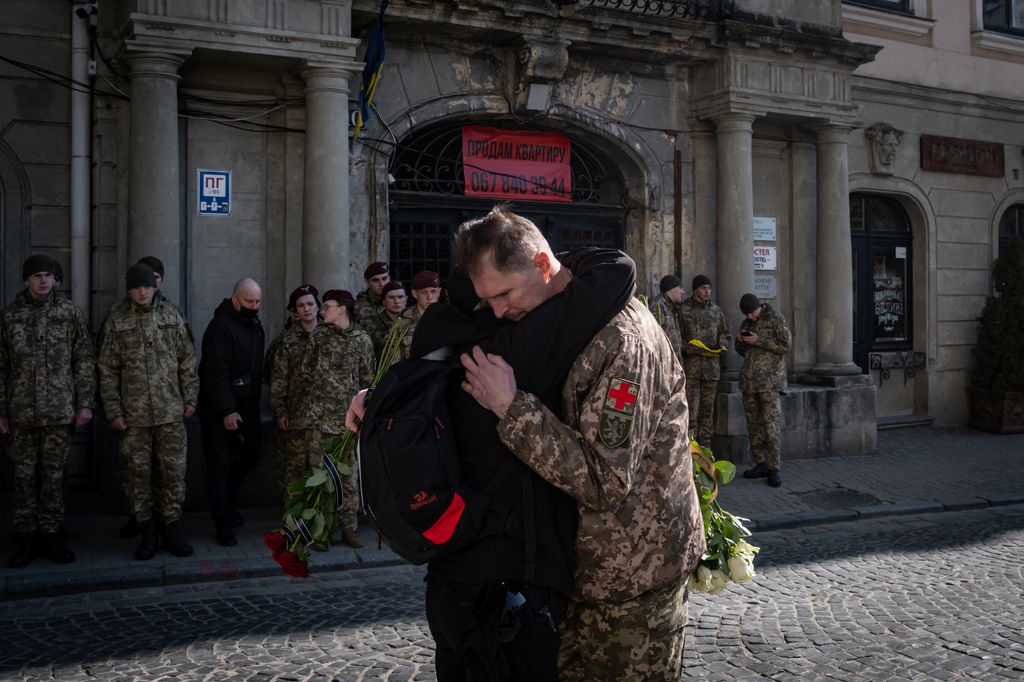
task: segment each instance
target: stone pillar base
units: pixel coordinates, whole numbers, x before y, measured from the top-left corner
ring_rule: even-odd
[[[836,363],[819,363],[814,365],[810,370],[810,375],[823,376],[841,376],[862,375],[862,371],[860,367],[852,362],[838,364]],[[808,383],[817,383],[815,380]]]
[[[871,454],[875,451],[877,442],[876,388],[869,375],[839,377],[810,375],[815,384],[790,384],[787,395],[782,396],[782,453],[783,469],[787,460]],[[720,382],[717,396],[714,435],[711,447],[717,458],[729,460],[738,465],[752,464],[742,397],[735,382]]]

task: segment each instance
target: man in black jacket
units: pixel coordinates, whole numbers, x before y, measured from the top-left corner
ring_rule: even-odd
[[[262,434],[260,418],[260,398],[264,360],[264,330],[258,318],[261,295],[260,285],[252,279],[243,279],[236,284],[231,297],[222,301],[205,331],[202,342],[202,356],[199,366],[200,390],[198,405],[207,470],[208,502],[215,525],[217,542],[225,546],[233,546],[238,543],[233,530],[244,522],[234,504],[241,484],[258,462],[262,454]]]
[[[576,502],[517,461],[496,437],[496,417],[484,409],[461,388],[461,370],[453,373],[448,392],[450,413],[462,465],[462,480],[469,488],[498,490],[489,502],[481,533],[468,545],[428,563],[426,612],[436,647],[436,669],[439,682],[474,680],[557,680],[558,628],[574,573],[574,548],[578,515]],[[479,343],[487,352],[501,354],[515,369],[518,383],[531,386],[552,409],[560,409],[562,384],[573,361],[597,331],[627,303],[635,291],[635,264],[623,253],[610,250],[584,249],[559,257],[575,276],[571,286],[515,324],[496,318],[489,308],[481,307],[468,277],[456,270],[446,283],[451,303],[434,305],[424,313],[413,340],[411,357],[421,357],[442,347],[457,354]],[[502,485],[491,485],[495,475],[507,480]]]

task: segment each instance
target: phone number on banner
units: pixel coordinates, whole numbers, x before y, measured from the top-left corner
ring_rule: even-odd
[[[570,201],[571,189],[566,191],[566,179],[562,177],[530,176],[492,173],[481,171],[471,171],[469,175],[469,185],[467,194],[498,194],[525,197],[542,197]]]

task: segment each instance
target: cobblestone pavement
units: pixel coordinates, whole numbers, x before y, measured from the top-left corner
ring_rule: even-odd
[[[692,595],[685,668],[689,679],[970,680],[1022,679],[1024,673],[1024,568],[1024,505],[924,515],[890,517],[756,534],[754,542],[762,547],[755,580],[718,596]],[[0,610],[0,679],[33,680],[433,680],[430,637],[422,614],[422,569],[401,566],[318,574],[302,582],[281,577],[113,591],[9,601]]]

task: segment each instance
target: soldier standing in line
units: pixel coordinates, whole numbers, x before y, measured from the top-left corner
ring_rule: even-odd
[[[362,319],[358,322],[369,334],[374,344],[375,353],[379,359],[383,349],[384,345],[394,323],[406,309],[408,299],[402,281],[392,280],[382,289],[382,307],[368,319]]]
[[[312,406],[318,399],[313,390],[314,377],[309,372],[308,362],[304,364],[312,334],[317,327],[320,305],[318,289],[309,284],[304,284],[290,293],[287,310],[294,311],[297,321],[281,335],[280,343],[268,361],[272,366],[270,381],[270,402],[277,421],[282,491],[284,502],[288,499],[287,487],[312,465],[319,466],[319,462],[310,462],[318,454],[310,448],[309,443],[318,439],[319,427],[312,420]]]
[[[739,380],[739,387],[742,393],[751,448],[755,466],[743,473],[745,478],[767,478],[768,486],[780,487],[781,442],[780,433],[782,421],[780,396],[787,392],[786,355],[790,349],[791,335],[784,317],[768,304],[760,302],[756,295],[748,292],[740,298],[740,310],[746,317],[734,342],[735,348],[744,358]]]
[[[653,316],[642,303],[633,298],[594,337],[573,363],[563,387],[561,414],[555,414],[534,395],[518,389],[513,369],[499,356],[485,354],[477,347],[461,358],[467,374],[462,388],[498,417],[497,432],[504,445],[533,470],[578,501],[580,517],[576,540],[577,564],[572,597],[562,624],[559,670],[560,680],[599,680],[680,679],[682,667],[688,579],[706,548],[687,440],[687,414],[682,367]],[[514,214],[496,209],[488,217],[462,225],[455,241],[455,262],[469,274],[477,294],[489,303],[496,317],[519,320],[568,286],[574,275],[557,260],[536,226]]]
[[[400,347],[394,358],[393,364],[409,358],[415,329],[423,313],[431,305],[439,300],[441,289],[440,277],[438,273],[432,271],[424,270],[414,276],[411,283],[412,295],[416,304],[406,309],[395,324],[398,325],[398,333],[402,334]]]
[[[672,348],[678,359],[682,360],[682,341],[680,327],[680,305],[685,294],[681,280],[676,275],[666,275],[661,279],[659,284],[660,294],[650,301],[650,310],[668,337]]]
[[[715,400],[720,373],[720,353],[726,350],[731,339],[723,311],[710,300],[712,288],[711,279],[699,273],[692,281],[692,295],[680,305],[680,323],[684,353],[682,360],[686,379],[686,390],[690,421],[690,434],[702,445],[710,448],[713,435]]]
[[[238,544],[233,529],[245,523],[236,506],[237,496],[243,482],[262,457],[263,441],[260,413],[265,337],[258,315],[262,297],[261,287],[254,279],[245,278],[235,284],[231,297],[222,301],[203,335],[202,356],[199,367],[200,391],[198,410],[202,433],[204,454],[207,464],[208,501],[215,526],[217,542],[223,546],[234,546]]]
[[[366,284],[366,289],[357,295],[354,309],[355,321],[362,323],[375,315],[382,305],[382,289],[390,281],[390,277],[387,264],[383,262],[373,262],[364,270],[364,277]]]
[[[74,430],[91,422],[96,388],[94,351],[84,313],[54,289],[60,267],[52,258],[37,254],[26,259],[21,270],[26,287],[0,315],[0,435],[8,435],[7,452],[14,466],[13,521],[16,549],[8,564],[14,568],[26,566],[39,552],[57,563],[71,563],[76,557],[65,545],[61,535],[64,506],[63,479]]]
[[[99,358],[100,392],[107,419],[120,434],[119,449],[124,465],[123,485],[142,536],[135,553],[136,560],[148,560],[153,558],[160,544],[174,555],[184,557],[192,555],[193,549],[182,537],[178,528],[185,496],[185,477],[187,462],[187,439],[183,419],[194,414],[198,395],[198,379],[195,373],[196,356],[192,336],[179,310],[163,298],[157,299],[157,278],[149,266],[139,261],[126,271],[129,306],[113,308],[104,324]]]
[[[309,457],[321,457],[328,439],[346,433],[345,415],[351,400],[361,387],[371,385],[375,370],[373,344],[369,336],[353,319],[354,300],[350,292],[343,290],[329,290],[323,296],[323,324],[315,331],[305,360],[309,365],[308,374],[314,378],[314,393],[316,397],[313,407],[312,421],[319,428],[320,436],[309,441]],[[342,476],[342,499],[340,512],[341,542],[356,549],[363,544],[358,535],[357,513],[359,501],[355,478],[355,458],[348,462],[352,470],[350,474]]]

